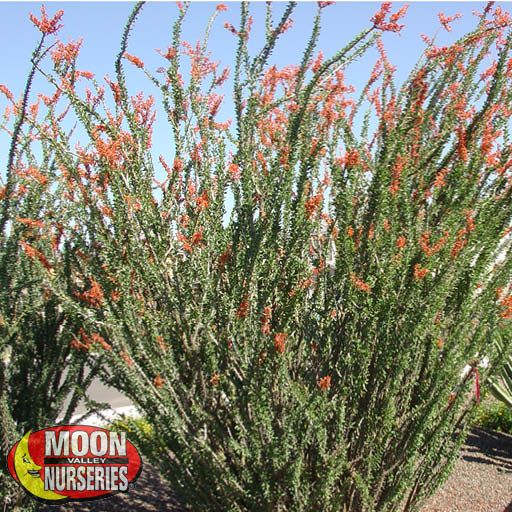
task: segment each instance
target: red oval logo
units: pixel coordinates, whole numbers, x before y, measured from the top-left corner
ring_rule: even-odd
[[[142,461],[137,449],[127,438],[125,432],[116,432],[103,428],[84,425],[67,425],[47,428],[33,432],[29,431],[10,450],[7,461],[10,474],[27,492],[40,501],[54,504],[75,501],[101,499],[120,492],[126,492],[142,471]]]

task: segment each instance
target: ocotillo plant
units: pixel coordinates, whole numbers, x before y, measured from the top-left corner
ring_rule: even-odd
[[[69,274],[72,264],[62,247],[63,226],[60,222],[58,195],[50,192],[55,183],[56,175],[55,162],[47,151],[40,160],[35,157],[39,153],[34,146],[34,131],[30,126],[37,114],[37,105],[30,102],[30,91],[37,65],[44,56],[45,33],[32,56],[31,71],[21,98],[17,99],[5,86],[0,86],[0,90],[8,103],[1,128],[11,134],[11,143],[7,157],[5,179],[0,190],[0,390],[0,444],[2,455],[0,475],[0,509],[5,510],[31,510],[34,502],[6,472],[6,456],[11,447],[27,431],[54,425],[57,421],[68,422],[84,394],[96,370],[86,372],[84,356],[72,348],[73,335],[76,331],[76,325],[50,288],[58,283],[64,288],[70,283]]]
[[[264,43],[258,51],[249,51],[252,21],[249,4],[241,3],[239,26],[224,25],[234,35],[233,104],[235,116],[232,126],[218,118],[227,76],[208,54],[208,35],[225,6],[218,5],[202,41],[193,46],[180,40],[189,5],[179,3],[170,46],[161,52],[166,68],[163,75],[154,74],[128,49],[129,35],[143,6],[138,3],[128,20],[115,64],[116,74],[104,89],[89,71],[79,70],[76,43],[58,43],[52,50],[53,70],[39,66],[57,92],[47,100],[49,120],[32,124],[58,171],[69,230],[64,233],[74,270],[69,288],[51,285],[68,313],[82,322],[72,343],[76,351],[105,355],[104,379],[131,397],[155,431],[152,462],[162,471],[184,503],[193,511],[412,511],[448,476],[475,405],[476,370],[460,380],[461,369],[486,354],[490,363],[480,376],[484,383],[501,362],[493,340],[499,339],[510,314],[509,282],[512,264],[507,236],[512,215],[511,186],[512,149],[507,121],[512,109],[511,19],[501,8],[488,5],[472,31],[450,46],[438,47],[428,38],[425,52],[404,83],[397,85],[380,36],[383,31],[399,32],[406,7],[395,11],[385,2],[360,34],[329,58],[317,51],[322,14],[331,2],[320,2],[301,62],[280,69],[268,60],[299,7],[290,2],[276,21],[268,3]],[[356,93],[347,82],[351,63],[376,44],[380,56],[364,88]],[[155,114],[165,115],[174,136],[174,154],[154,159],[150,148]],[[124,66],[133,64],[155,86],[162,104],[147,94],[129,94]],[[70,106],[85,135],[78,145],[65,131],[57,116]],[[452,19],[441,15],[441,23],[449,29]],[[489,54],[497,58],[488,68]]]

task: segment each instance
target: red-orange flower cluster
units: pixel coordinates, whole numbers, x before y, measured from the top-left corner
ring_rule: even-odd
[[[306,212],[307,218],[310,219],[314,216],[322,202],[323,198],[323,193],[320,191],[319,193],[315,194],[306,200],[304,205]]]
[[[512,295],[510,295],[500,300],[500,304],[504,309],[501,311],[500,316],[505,319],[509,319],[512,318]]]
[[[416,280],[420,280],[424,278],[429,272],[429,269],[427,268],[422,267],[419,263],[414,265],[414,277]]]
[[[396,240],[396,244],[395,244],[398,249],[402,249],[406,246],[407,242],[407,240],[405,236],[401,236]]]
[[[123,56],[129,61],[137,67],[139,68],[143,68],[144,66],[144,64],[142,60],[137,57],[126,52],[125,52]]]
[[[203,228],[199,229],[192,234],[190,238],[187,237],[181,233],[178,233],[177,238],[181,243],[184,250],[190,253],[194,250],[194,247],[201,246],[203,239]]]
[[[355,286],[357,288],[361,291],[365,292],[366,293],[370,293],[371,291],[371,286],[366,283],[355,275],[355,274],[351,273],[350,276],[352,282]]]
[[[21,223],[31,228],[42,229],[45,225],[43,221],[34,219],[28,218],[17,217],[16,220]]]
[[[277,352],[281,354],[282,354],[286,351],[285,341],[288,337],[287,333],[281,332],[283,333],[277,333],[274,337],[274,347]]]
[[[38,19],[32,14],[29,15],[30,19],[35,26],[45,35],[56,33],[63,26],[60,22],[63,15],[65,11],[61,10],[57,11],[53,18],[48,18],[44,5],[41,8],[41,17],[42,18]]]
[[[24,241],[21,241],[20,243],[25,254],[31,259],[37,259],[43,265],[45,269],[49,270],[53,267],[48,261],[44,255],[37,249],[31,245]]]
[[[64,62],[69,64],[73,63],[76,59],[80,50],[82,43],[82,39],[76,41],[72,41],[66,44],[65,44],[60,41],[58,41],[54,47],[51,52],[51,56],[53,61],[56,65],[60,64]]]
[[[270,323],[272,316],[272,307],[270,306],[266,306],[263,311],[263,313],[260,320],[261,320],[261,330],[263,334],[270,334]]]
[[[121,358],[121,360],[122,358],[126,365],[130,367],[133,366],[134,363],[133,359],[125,352],[123,351],[119,354]]]
[[[237,317],[241,319],[246,317],[248,313],[249,309],[249,303],[247,299],[247,295],[245,295],[238,308],[236,313]]]
[[[422,250],[427,257],[431,257],[442,249],[446,242],[448,238],[449,233],[447,232],[441,237],[432,245],[430,243],[430,232],[427,232],[422,233],[420,240],[420,246]]]
[[[95,344],[99,344],[104,350],[110,351],[112,348],[110,344],[108,344],[102,336],[96,333],[88,335],[83,328],[79,328],[79,333],[80,339],[74,336],[70,344],[73,349],[87,351]]]
[[[403,17],[404,17],[408,9],[408,5],[401,7],[398,11],[394,13],[389,17],[389,21],[386,20],[391,10],[392,2],[383,2],[380,9],[371,19],[374,25],[374,27],[382,31],[400,32],[404,25],[396,23]]]
[[[240,167],[236,164],[235,163],[231,163],[228,167],[229,172],[232,180],[235,182],[239,181],[241,176],[241,171]]]
[[[165,384],[165,379],[159,374],[154,378],[153,383],[156,388],[162,388]]]
[[[104,301],[104,294],[101,285],[93,278],[89,278],[90,284],[90,288],[85,291],[80,293],[76,292],[75,295],[78,299],[86,303],[95,308],[99,308],[103,305]]]
[[[446,31],[450,32],[452,29],[450,23],[462,17],[462,14],[458,13],[454,15],[450,16],[446,16],[443,12],[439,12],[438,15],[439,21]]]
[[[322,391],[326,391],[330,389],[331,385],[331,377],[329,376],[325,376],[317,380],[317,385]]]

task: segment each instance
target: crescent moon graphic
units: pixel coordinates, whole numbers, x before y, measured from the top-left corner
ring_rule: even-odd
[[[45,490],[44,483],[39,474],[41,467],[34,463],[29,451],[28,443],[31,432],[29,430],[19,442],[14,455],[14,465],[17,477],[24,488],[36,497],[47,500],[60,500],[65,499],[68,497],[49,490]]]

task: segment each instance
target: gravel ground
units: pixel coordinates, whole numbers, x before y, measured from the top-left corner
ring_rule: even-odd
[[[426,504],[421,512],[512,512],[512,436],[493,431],[475,429],[470,433],[452,474],[442,488]]]
[[[475,429],[469,436],[451,476],[441,490],[427,502],[421,512],[512,512],[512,436],[500,433]],[[128,493],[122,493],[107,499],[94,502],[72,503],[63,506],[42,507],[38,512],[111,512],[123,510],[131,512],[183,512],[174,499],[170,488],[149,464],[145,464],[138,480]]]

